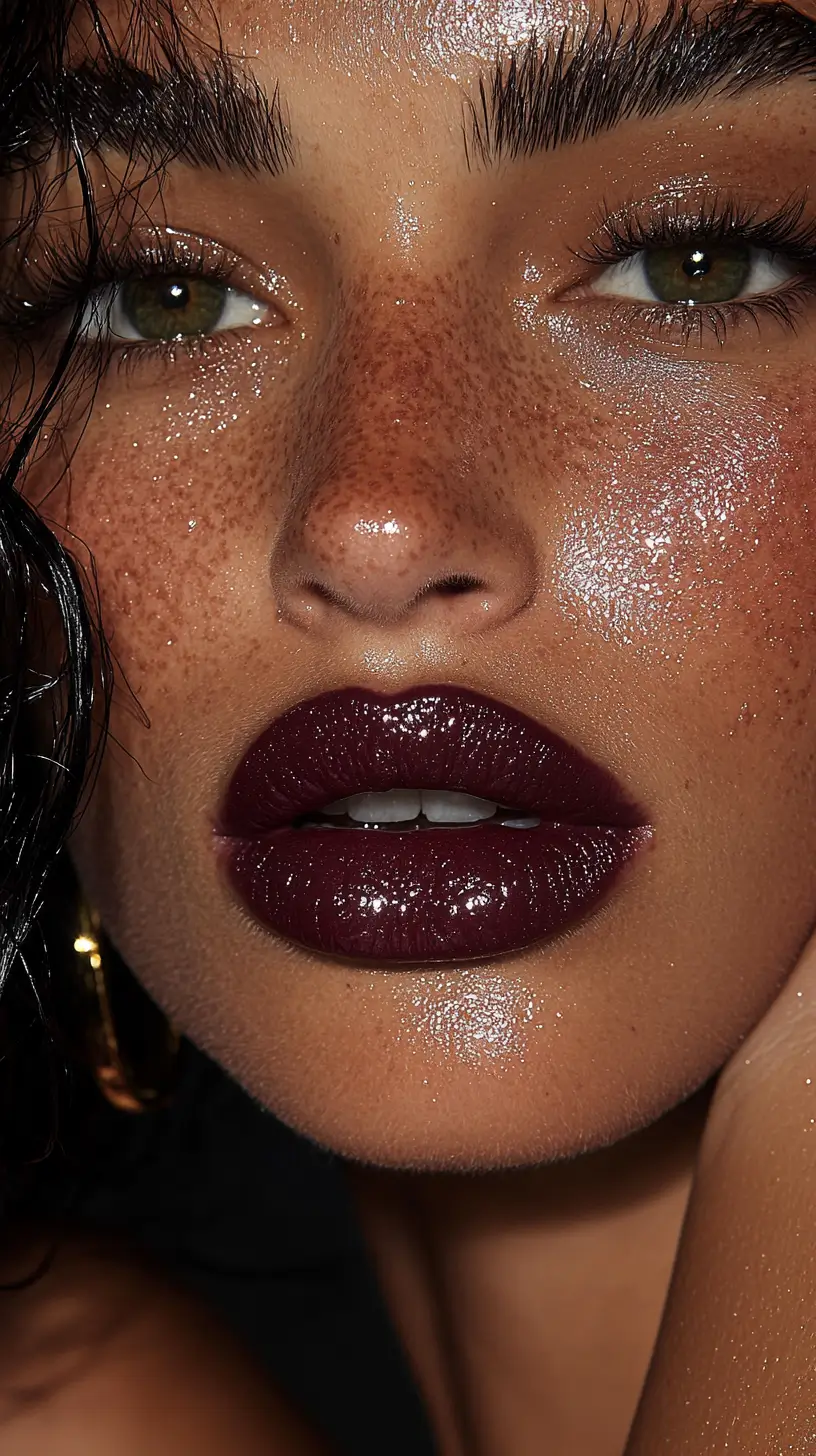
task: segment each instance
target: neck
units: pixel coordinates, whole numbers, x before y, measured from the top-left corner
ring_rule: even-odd
[[[554,1166],[476,1176],[395,1174],[356,1169],[352,1175],[365,1230],[388,1304],[425,1399],[444,1456],[539,1456],[544,1431],[549,1456],[622,1456],[654,1345],[692,1180],[694,1162],[709,1100],[704,1092],[645,1131],[609,1149]]]

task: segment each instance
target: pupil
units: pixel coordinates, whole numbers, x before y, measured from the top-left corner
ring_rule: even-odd
[[[168,284],[163,291],[162,303],[168,309],[183,309],[188,306],[190,299],[190,291],[188,285],[175,281]]]
[[[710,256],[696,248],[683,263],[683,272],[691,279],[698,279],[703,278],[710,272],[712,265]]]

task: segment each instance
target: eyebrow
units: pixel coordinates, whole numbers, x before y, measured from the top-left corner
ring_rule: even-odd
[[[207,170],[236,169],[250,173],[280,174],[293,163],[293,142],[283,116],[277,88],[271,98],[256,80],[239,72],[226,54],[217,52],[205,61],[175,55],[168,63],[147,69],[109,52],[98,61],[88,61],[62,71],[51,85],[43,109],[43,128],[67,147],[78,144],[93,153],[109,148],[162,170],[176,160]]]
[[[474,158],[487,165],[503,158],[519,158],[591,138],[611,130],[629,118],[652,118],[679,106],[735,97],[800,77],[816,80],[816,23],[782,3],[756,4],[749,0],[728,0],[706,16],[693,13],[688,0],[672,4],[658,20],[648,20],[641,5],[613,27],[606,16],[579,31],[567,28],[557,43],[540,43],[537,33],[507,54],[499,55],[492,76],[480,78],[477,99],[466,102],[465,142],[469,165]]]

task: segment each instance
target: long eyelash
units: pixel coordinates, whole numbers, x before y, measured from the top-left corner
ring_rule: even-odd
[[[763,214],[761,207],[727,195],[718,194],[692,212],[684,210],[680,201],[652,213],[633,206],[600,217],[598,232],[587,249],[575,253],[584,262],[605,266],[613,265],[647,248],[680,246],[702,238],[714,245],[738,241],[759,249],[782,253],[796,262],[811,264],[816,260],[816,220],[806,218],[808,199],[806,194],[794,196],[771,214]]]
[[[101,237],[94,251],[92,267],[88,261],[87,246],[72,232],[54,234],[38,247],[43,257],[25,271],[26,291],[0,290],[0,330],[19,338],[35,336],[57,317],[70,311],[81,312],[94,292],[136,279],[169,274],[198,277],[228,286],[234,271],[234,260],[214,243],[197,242],[195,249],[173,237],[158,236],[147,244],[131,236],[118,243]]]
[[[655,212],[633,205],[611,214],[601,212],[598,231],[587,248],[574,254],[582,261],[600,268],[616,265],[643,251],[705,241],[706,245],[740,244],[784,256],[807,272],[774,293],[717,304],[650,303],[619,299],[615,312],[630,319],[635,315],[653,327],[659,335],[670,336],[682,344],[701,343],[707,335],[723,346],[734,326],[749,323],[760,333],[763,321],[769,318],[794,334],[807,304],[816,294],[816,220],[807,218],[807,194],[795,195],[771,214],[764,213],[759,206],[719,193],[690,213],[680,200]]]

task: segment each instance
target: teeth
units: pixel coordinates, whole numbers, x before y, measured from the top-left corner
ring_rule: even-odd
[[[495,814],[498,807],[496,803],[462,793],[445,791],[423,791],[421,796],[423,813],[431,823],[476,823],[492,818]]]
[[[409,822],[418,818],[421,811],[421,795],[419,791],[402,789],[383,793],[366,793],[352,796],[329,806],[325,812],[331,815],[345,814],[355,822],[373,824]]]
[[[542,820],[537,816],[521,816],[516,818],[510,818],[503,820],[503,827],[514,829],[529,829],[538,827]]]
[[[330,804],[321,811],[329,817],[347,817],[360,824],[384,824],[413,822],[423,813],[429,822],[439,824],[473,824],[492,818],[498,807],[495,803],[459,792],[400,789],[382,793],[362,793]]]

